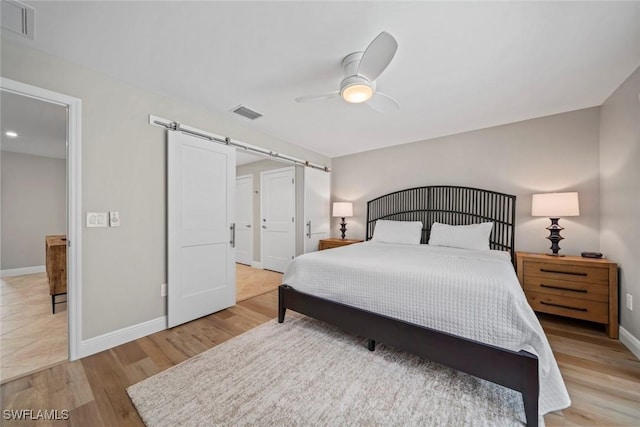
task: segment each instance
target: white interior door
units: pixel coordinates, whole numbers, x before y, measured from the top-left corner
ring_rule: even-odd
[[[288,167],[269,171],[261,172],[261,257],[263,268],[280,272],[284,272],[289,262],[295,257],[295,167]]]
[[[235,304],[235,271],[233,241],[233,223],[235,180],[235,149],[171,130],[168,135],[168,326],[172,327],[226,308]]]
[[[307,167],[306,166],[304,178],[304,222],[305,226],[304,253],[318,251],[319,240],[330,237],[330,173]]]
[[[235,251],[237,263],[251,265],[253,257],[253,175],[245,175],[236,178],[236,201],[235,205],[236,209],[236,244]]]

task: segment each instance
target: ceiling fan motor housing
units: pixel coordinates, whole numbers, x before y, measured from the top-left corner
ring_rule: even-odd
[[[371,97],[375,91],[375,82],[372,82],[362,75],[357,74],[359,64],[363,54],[363,52],[355,52],[345,57],[342,62],[342,65],[345,72],[345,78],[341,81],[340,88],[340,93],[343,98],[349,102],[356,103],[364,102],[371,98]]]

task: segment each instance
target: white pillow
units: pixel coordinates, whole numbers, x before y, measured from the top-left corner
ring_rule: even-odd
[[[375,226],[372,240],[377,242],[388,243],[415,244],[414,245],[420,244],[422,232],[423,224],[421,221],[401,221],[377,220]]]
[[[455,226],[434,222],[431,228],[430,236],[428,244],[435,246],[443,246],[467,249],[482,250],[489,250],[489,239],[493,226],[493,222],[489,222],[467,225],[461,225]]]

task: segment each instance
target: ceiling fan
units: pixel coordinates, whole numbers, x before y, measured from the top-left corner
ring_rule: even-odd
[[[296,102],[303,103],[321,101],[339,97],[350,103],[362,103],[366,102],[369,107],[380,112],[388,112],[398,110],[400,106],[395,99],[376,90],[376,80],[388,66],[394,57],[398,47],[398,43],[392,35],[383,31],[371,42],[364,52],[355,52],[348,55],[341,62],[346,75],[340,83],[340,90],[317,95],[309,95],[296,98]]]

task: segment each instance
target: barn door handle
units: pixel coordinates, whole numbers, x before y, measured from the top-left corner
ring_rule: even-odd
[[[235,249],[235,223],[232,223],[230,227],[231,238],[230,243],[233,249],[234,247]]]
[[[307,235],[307,236],[310,240],[311,236],[311,221],[310,219],[307,223],[308,230]]]

